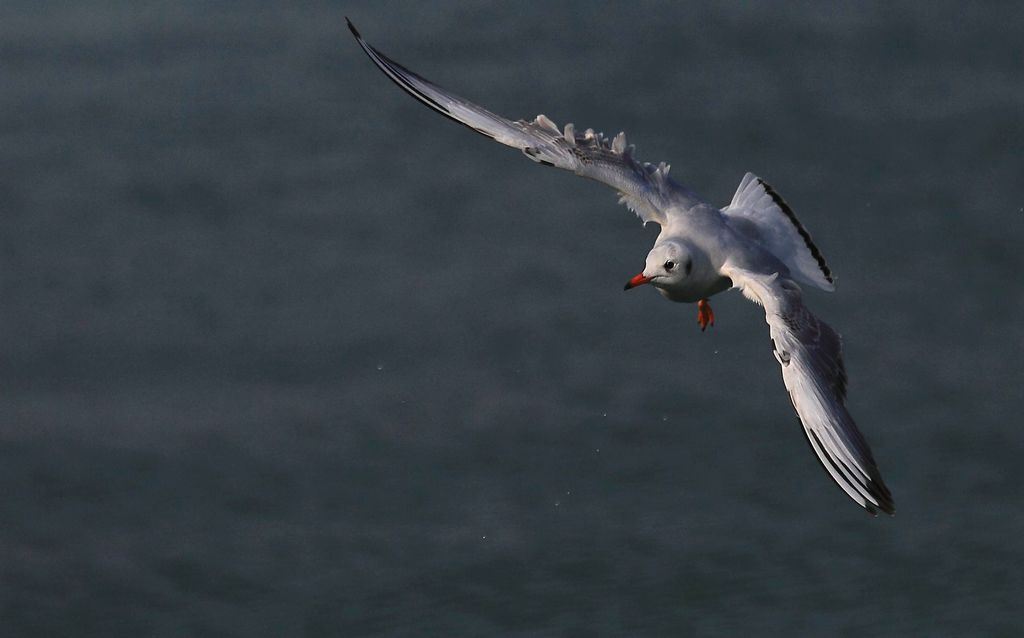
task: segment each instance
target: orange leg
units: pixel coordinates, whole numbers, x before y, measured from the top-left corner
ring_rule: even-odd
[[[710,305],[706,299],[701,299],[697,302],[698,310],[697,320],[703,332],[708,325],[714,326],[714,314]]]

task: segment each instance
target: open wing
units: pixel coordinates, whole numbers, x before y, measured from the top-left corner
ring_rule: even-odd
[[[841,357],[841,341],[835,331],[808,311],[803,303],[800,288],[796,283],[777,274],[766,275],[726,265],[721,269],[748,298],[764,306],[775,355],[782,368],[783,379],[811,447],[832,478],[850,497],[873,515],[880,510],[892,515],[895,510],[893,498],[884,483],[868,445],[845,406],[846,386],[846,373]]]
[[[638,162],[633,158],[633,147],[627,145],[624,133],[620,133],[610,140],[588,128],[580,135],[570,123],[561,130],[543,114],[530,121],[510,121],[451,93],[407,69],[365,42],[349,20],[348,26],[362,48],[376,65],[391,79],[408,93],[437,112],[505,145],[519,149],[532,160],[545,165],[558,167],[606,184],[617,190],[623,203],[636,213],[644,223],[652,221],[665,226],[669,208],[686,210],[702,201],[668,177],[669,166],[663,163],[657,166]]]

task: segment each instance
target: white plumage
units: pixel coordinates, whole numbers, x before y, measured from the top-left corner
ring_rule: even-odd
[[[829,291],[834,289],[834,278],[815,244],[789,207],[769,184],[750,173],[745,174],[730,204],[721,209],[711,206],[669,177],[669,165],[637,162],[623,132],[610,140],[588,128],[580,136],[572,123],[561,129],[544,114],[530,120],[510,121],[443,89],[403,67],[366,43],[349,21],[350,29],[371,60],[402,89],[434,110],[498,142],[521,150],[529,159],[607,184],[619,192],[621,201],[644,221],[660,224],[661,232],[647,257],[644,271],[629,281],[627,289],[647,282],[672,301],[698,302],[700,327],[714,323],[707,298],[733,286],[764,308],[775,356],[781,366],[783,379],[811,447],[830,476],[849,497],[873,514],[879,510],[892,514],[895,506],[868,446],[846,408],[846,378],[839,335],[806,308],[797,281]]]

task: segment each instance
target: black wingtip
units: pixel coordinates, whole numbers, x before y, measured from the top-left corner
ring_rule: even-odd
[[[352,34],[358,39],[362,39],[359,32],[349,18],[346,15],[345,19],[348,27]]]
[[[885,498],[880,501],[879,509],[884,513],[891,517],[895,516],[896,510],[894,501],[886,489],[885,494]]]
[[[879,511],[891,517],[895,515],[896,510],[894,501],[887,487],[880,480],[872,481],[872,495],[878,502],[877,506],[871,507],[869,510],[873,516],[877,516]]]

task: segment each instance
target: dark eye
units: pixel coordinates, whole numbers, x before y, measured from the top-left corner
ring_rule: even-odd
[[[671,260],[664,262],[664,267],[666,271],[670,271],[674,268],[675,264],[672,260]]]
[[[685,272],[687,276],[691,273],[693,265],[691,259],[688,259],[685,266]]]

